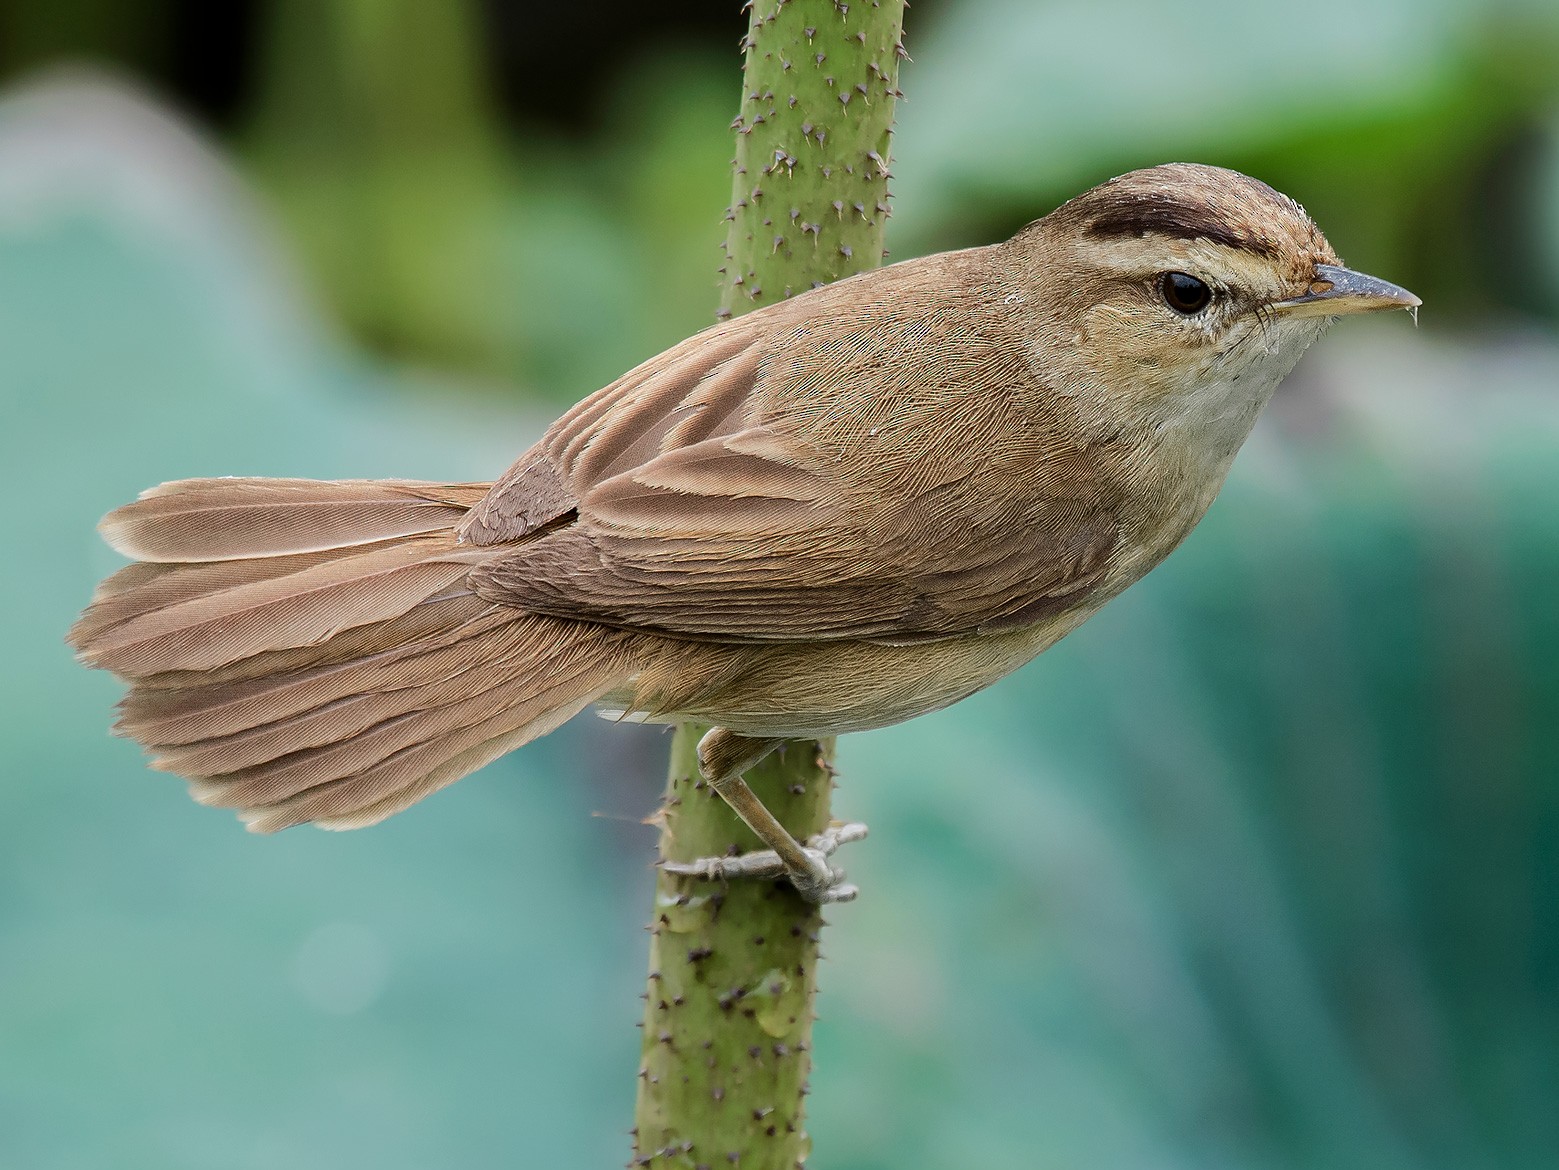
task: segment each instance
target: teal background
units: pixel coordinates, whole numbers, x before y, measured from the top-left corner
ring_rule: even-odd
[[[1163,567],[1043,659],[953,710],[841,742],[839,811],[873,825],[846,861],[864,896],[830,912],[810,1122],[819,1168],[1541,1168],[1559,1163],[1559,20],[1550,4],[1468,2],[1178,6],[945,0],[913,9],[897,159],[896,256],[996,238],[1091,182],[1137,165],[1187,156],[1249,169],[1305,201],[1347,260],[1422,293],[1423,317],[1346,322],[1321,342],[1278,396],[1207,521]],[[188,103],[158,70],[159,4],[135,40],[86,4],[0,7],[0,404],[0,1166],[35,1168],[601,1166],[627,1157],[653,833],[664,744],[658,733],[582,719],[372,831],[251,837],[107,734],[117,684],[70,661],[63,630],[115,559],[91,530],[97,516],[155,481],[204,473],[491,478],[568,402],[710,319],[738,60],[725,39],[665,30],[578,94],[580,123],[531,122],[500,101],[496,26],[470,5],[257,3],[250,88],[221,118]]]

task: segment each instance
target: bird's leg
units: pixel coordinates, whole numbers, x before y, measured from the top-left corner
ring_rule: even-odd
[[[720,880],[742,877],[774,878],[785,875],[804,898],[815,903],[850,901],[858,895],[858,888],[845,882],[845,872],[827,860],[841,844],[866,837],[868,828],[861,823],[835,824],[801,845],[743,780],[742,775],[781,745],[783,739],[746,737],[715,727],[702,738],[698,746],[699,771],[707,782],[769,848],[736,856],[704,858],[689,862],[662,862],[662,869],[674,874]]]

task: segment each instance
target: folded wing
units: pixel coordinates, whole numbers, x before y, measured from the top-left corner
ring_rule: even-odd
[[[471,582],[481,596],[533,612],[695,638],[734,641],[857,639],[904,641],[941,638],[1030,622],[1072,605],[1098,580],[1116,543],[1115,498],[1095,450],[1063,436],[1077,433],[1049,415],[1018,343],[978,310],[982,297],[959,299],[975,309],[926,304],[879,279],[876,299],[863,301],[847,281],[807,300],[804,316],[785,303],[695,336],[591,397],[562,418],[473,511],[462,535],[483,550]],[[955,262],[948,279],[970,279]]]

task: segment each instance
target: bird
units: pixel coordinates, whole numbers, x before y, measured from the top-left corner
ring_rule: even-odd
[[[997,681],[1069,634],[1162,560],[1204,516],[1263,407],[1305,350],[1340,316],[1420,306],[1408,290],[1345,267],[1302,206],[1259,180],[1215,166],[1175,162],[1122,174],[1070,200],[1002,242],[903,261],[827,285],[707,328],[639,365],[568,410],[494,483],[200,477],[161,484],[103,518],[101,535],[132,562],[102,582],[68,636],[80,660],[128,682],[116,725],[205,804],[230,808],[259,833],[302,824],[349,830],[378,822],[591,707],[624,719],[710,724],[698,750],[701,773],[770,847],[757,855],[686,863],[677,871],[711,878],[782,872],[811,902],[843,901],[856,893],[827,856],[865,827],[845,825],[821,841],[797,842],[742,780],[742,772],[782,743],[886,726],[950,705]]]

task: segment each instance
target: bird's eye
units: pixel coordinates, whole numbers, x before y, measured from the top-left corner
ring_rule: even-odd
[[[1209,286],[1199,279],[1184,272],[1167,272],[1162,275],[1159,282],[1160,292],[1166,304],[1180,315],[1191,316],[1201,312],[1210,304],[1213,294]]]

